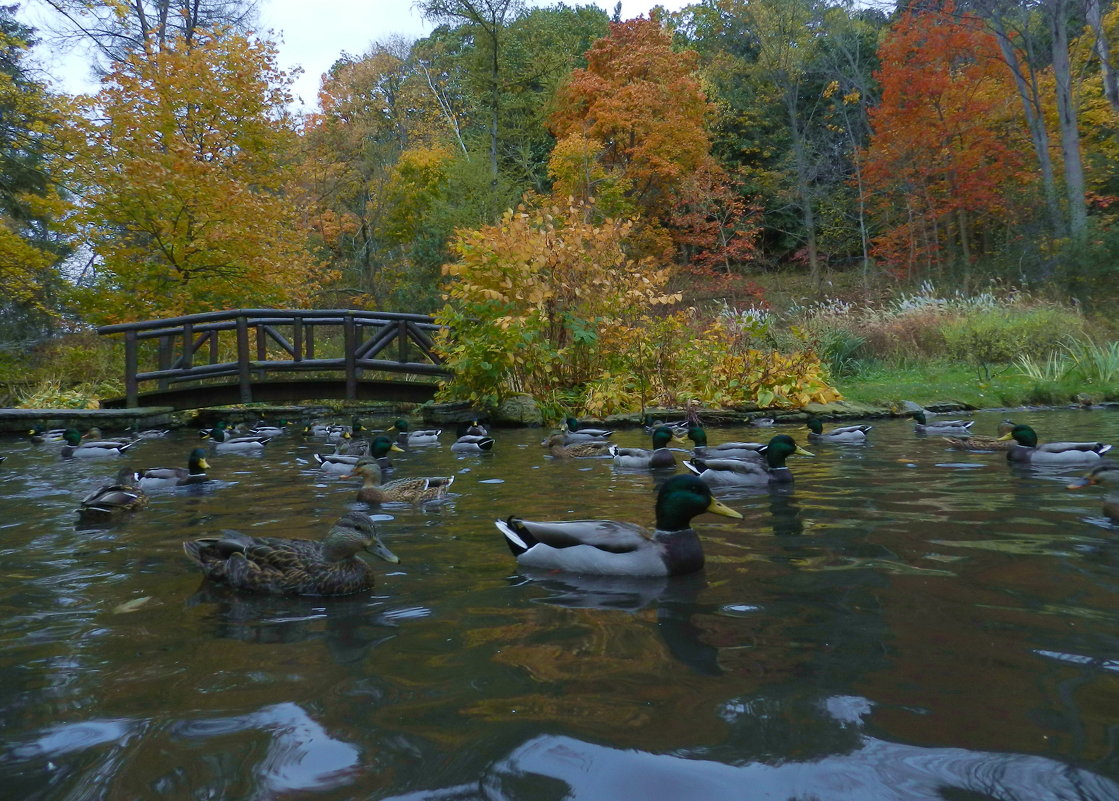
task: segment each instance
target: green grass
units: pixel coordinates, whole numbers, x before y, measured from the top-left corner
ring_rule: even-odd
[[[1097,401],[1119,398],[1119,386],[1089,385],[1074,381],[1056,383],[1034,381],[1008,364],[992,369],[992,379],[979,379],[974,368],[942,361],[912,366],[896,367],[880,364],[868,365],[854,375],[839,378],[836,382],[837,389],[849,400],[867,403],[887,403],[907,400],[922,404],[949,401],[956,401],[980,408],[1043,404],[1071,403],[1078,393],[1085,393]]]

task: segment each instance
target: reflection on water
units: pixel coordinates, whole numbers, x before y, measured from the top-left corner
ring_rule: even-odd
[[[1003,453],[952,451],[937,437],[916,438],[908,421],[879,421],[865,446],[818,445],[816,459],[789,459],[797,481],[779,490],[737,489],[718,492],[744,519],[697,518],[708,561],[703,573],[670,579],[610,579],[518,570],[491,521],[498,516],[615,517],[649,525],[659,474],[615,469],[610,459],[552,460],[539,448],[540,432],[500,432],[492,455],[455,455],[445,447],[416,449],[395,458],[396,476],[454,474],[456,491],[447,503],[371,510],[401,565],[378,565],[375,590],[343,599],[249,598],[203,581],[181,552],[181,541],[232,529],[255,535],[316,538],[356,500],[356,483],[320,471],[312,456],[331,447],[292,434],[272,441],[263,456],[214,455],[208,485],[152,492],[149,507],[116,524],[79,529],[74,511],[80,498],[116,474],[113,460],[61,462],[52,447],[4,441],[0,480],[0,703],[5,735],[0,751],[4,796],[23,799],[457,799],[931,799],[1117,799],[1119,542],[1096,490],[1065,490],[1071,472],[1007,467]],[[1119,413],[1099,412],[1014,413],[1048,438],[1119,440]],[[137,468],[182,463],[197,439],[186,431],[137,445],[125,458]],[[991,433],[1004,413],[977,415],[976,433]],[[712,430],[712,441],[751,439],[750,430]],[[642,431],[621,431],[621,445],[642,445]]]

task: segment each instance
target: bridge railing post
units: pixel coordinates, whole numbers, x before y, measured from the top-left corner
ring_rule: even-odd
[[[354,401],[357,397],[356,355],[357,347],[355,322],[352,314],[347,312],[343,317],[344,337],[344,355],[346,379],[346,398]]]
[[[160,336],[158,342],[158,367],[160,371],[166,371],[170,369],[172,358],[172,334],[167,333]],[[158,383],[159,389],[162,391],[169,389],[170,383],[167,378],[161,378]]]
[[[137,331],[128,329],[125,334],[125,375],[126,405],[129,409],[138,407],[138,382],[137,378],[138,366],[137,343]]]
[[[194,342],[193,325],[189,320],[183,323],[182,336],[182,356],[180,362],[181,369],[190,370],[193,365]]]
[[[247,318],[243,315],[238,315],[236,320],[237,340],[237,352],[239,383],[241,403],[252,403],[252,394],[249,351],[249,342]]]

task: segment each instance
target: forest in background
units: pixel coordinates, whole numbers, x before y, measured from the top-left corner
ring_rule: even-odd
[[[608,414],[632,403],[801,404],[835,397],[835,379],[869,357],[954,357],[990,376],[990,365],[1071,352],[1069,347],[1112,337],[1090,314],[1113,300],[1119,239],[1110,222],[1119,209],[1119,78],[1110,44],[1119,34],[1119,10],[1097,0],[914,2],[887,9],[816,0],[712,0],[627,21],[590,6],[530,5],[514,0],[419,0],[417,7],[439,26],[425,39],[375,42],[363,55],[341,53],[320,87],[320,112],[299,117],[290,112],[290,77],[277,69],[275,45],[254,33],[254,8],[238,0],[50,0],[59,28],[44,34],[20,24],[16,6],[0,7],[0,279],[9,290],[0,302],[1,367],[19,365],[28,347],[100,324],[240,307],[354,307],[434,313],[456,333],[443,344],[458,377],[451,394],[489,405],[512,392],[529,392],[555,406]],[[85,39],[103,77],[98,93],[74,97],[51,92],[27,52],[40,34]],[[904,297],[919,298],[925,335],[904,329],[879,342],[875,331]],[[797,303],[777,305],[770,287],[793,280]],[[1038,332],[1030,346],[977,356],[1020,335]],[[1010,321],[992,333],[981,329],[993,317]],[[837,316],[837,302],[861,309]]]

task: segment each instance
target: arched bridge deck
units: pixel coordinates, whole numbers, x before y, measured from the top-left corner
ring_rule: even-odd
[[[139,406],[166,406],[183,409],[251,402],[279,402],[318,399],[378,400],[421,402],[432,398],[441,379],[449,375],[434,347],[434,336],[440,327],[427,315],[355,310],[295,310],[243,309],[99,327],[98,334],[125,336],[125,397],[102,402],[106,408],[133,408]]]

